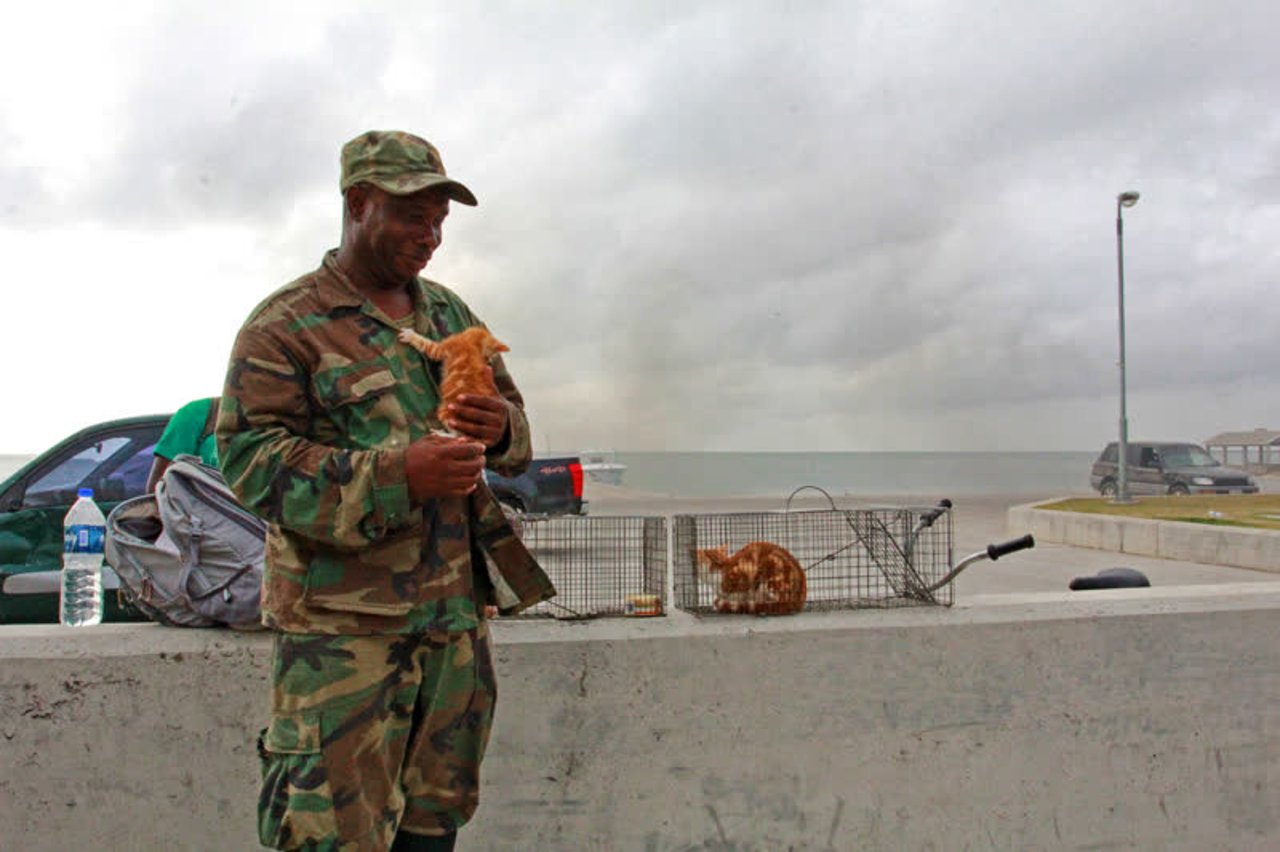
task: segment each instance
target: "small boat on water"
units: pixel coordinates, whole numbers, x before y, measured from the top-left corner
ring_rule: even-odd
[[[627,468],[625,464],[617,461],[614,451],[591,450],[579,451],[579,456],[583,472],[594,481],[614,485],[621,485],[624,474]]]

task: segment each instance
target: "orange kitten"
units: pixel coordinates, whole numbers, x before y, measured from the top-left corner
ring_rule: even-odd
[[[789,551],[773,543],[758,541],[749,543],[730,556],[725,547],[696,550],[697,561],[710,572],[720,572],[720,588],[715,600],[715,610],[726,613],[771,614],[788,614],[800,611],[806,602],[807,582],[803,568]]]
[[[400,331],[399,339],[429,358],[442,363],[441,402],[437,410],[437,416],[443,424],[447,407],[462,395],[499,396],[489,368],[491,359],[500,353],[509,351],[508,347],[496,338],[484,326],[474,326],[435,342],[410,329]]]

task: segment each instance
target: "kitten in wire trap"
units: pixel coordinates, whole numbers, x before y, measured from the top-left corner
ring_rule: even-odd
[[[771,542],[758,541],[749,543],[730,555],[725,547],[696,550],[697,563],[709,572],[719,574],[719,589],[714,602],[716,610],[723,613],[771,615],[796,613],[803,609],[807,596],[807,581],[804,569],[789,551]]]

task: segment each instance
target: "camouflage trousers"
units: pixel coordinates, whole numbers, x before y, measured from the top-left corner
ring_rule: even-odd
[[[371,636],[276,634],[274,647],[272,717],[259,739],[263,782],[259,802],[259,834],[262,844],[277,849],[338,850],[388,850],[398,830],[434,836],[455,830],[471,817],[478,803],[480,765],[488,739],[497,692],[488,629],[484,622],[477,629],[459,633]]]

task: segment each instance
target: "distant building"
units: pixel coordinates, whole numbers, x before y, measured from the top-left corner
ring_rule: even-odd
[[[1270,470],[1280,469],[1280,431],[1258,428],[1251,431],[1221,433],[1205,440],[1205,447],[1223,463]]]

